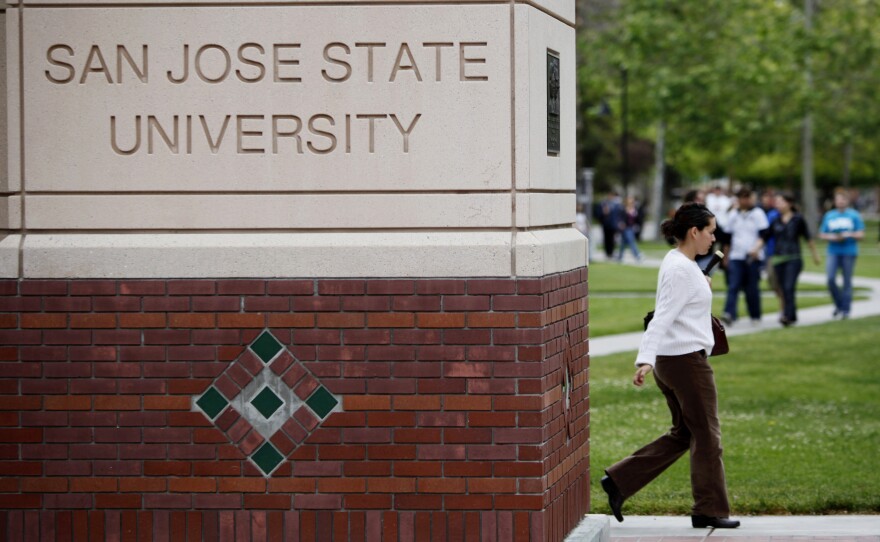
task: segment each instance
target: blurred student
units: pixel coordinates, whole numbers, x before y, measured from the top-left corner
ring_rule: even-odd
[[[774,242],[774,248],[769,267],[773,269],[782,293],[782,314],[779,322],[786,327],[797,323],[796,300],[796,288],[798,277],[803,268],[800,240],[805,240],[809,247],[814,263],[819,266],[820,261],[816,248],[805,220],[796,207],[794,197],[790,194],[782,194],[775,197],[775,209],[779,211],[762,237],[767,244]]]
[[[835,208],[828,211],[824,216],[821,224],[819,237],[828,241],[826,272],[828,289],[836,306],[832,317],[846,319],[850,316],[853,291],[852,278],[858,253],[858,241],[862,239],[866,230],[860,213],[850,206],[850,199],[846,190],[838,187],[835,191],[834,203]],[[837,283],[838,271],[842,276],[842,289]]]
[[[638,217],[638,211],[634,197],[628,196],[625,201],[624,209],[621,215],[621,221],[619,227],[621,242],[617,258],[618,262],[622,262],[626,248],[629,248],[633,256],[637,261],[641,261],[642,257],[636,242],[636,234],[635,230]]]
[[[729,325],[738,319],[738,304],[739,292],[744,292],[748,312],[753,324],[761,320],[760,273],[764,256],[763,243],[760,235],[769,225],[766,215],[762,209],[755,205],[755,199],[751,190],[742,187],[737,194],[738,207],[729,213],[727,221],[730,238],[730,248],[726,250],[728,290],[722,319]]]

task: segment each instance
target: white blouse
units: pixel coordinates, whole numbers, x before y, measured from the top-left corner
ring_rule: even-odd
[[[692,260],[678,250],[673,248],[663,259],[659,272],[654,316],[642,338],[635,365],[655,365],[657,355],[681,355],[703,350],[708,354],[714,345],[714,339],[711,326],[711,315],[712,293],[710,285],[696,262]]]

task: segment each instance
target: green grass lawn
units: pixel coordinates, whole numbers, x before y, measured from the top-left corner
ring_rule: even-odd
[[[880,513],[880,373],[876,364],[880,358],[880,343],[877,339],[880,316],[799,328],[792,328],[730,338],[731,353],[713,360],[718,388],[728,486],[734,514]],[[643,390],[632,386],[633,352],[593,358],[590,369],[592,513],[610,513],[599,482],[603,469],[667,431],[671,419],[665,403],[651,376]],[[625,504],[624,514],[688,514],[691,504],[687,456],[680,459],[674,466]]]
[[[589,303],[590,317],[590,336],[595,337],[642,330],[642,317],[654,307],[654,296],[658,272],[657,268],[601,262],[590,263],[589,273],[590,295]],[[808,284],[799,284],[798,291],[798,303],[798,309],[830,304],[831,300],[824,285]],[[723,276],[717,273],[713,281],[713,290],[716,296],[713,302],[713,313],[719,315],[723,312],[725,285]],[[771,293],[766,281],[762,281],[762,310],[765,314],[778,313],[780,305],[778,299]],[[740,294],[739,305],[739,315],[744,318],[748,314],[745,305],[744,296]],[[856,299],[864,299],[856,290]]]

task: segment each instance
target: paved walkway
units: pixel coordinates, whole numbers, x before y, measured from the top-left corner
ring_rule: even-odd
[[[880,542],[880,516],[854,516],[837,515],[833,516],[774,516],[738,517],[742,524],[738,529],[695,529],[690,526],[688,517],[644,516],[625,516],[622,524],[611,518],[611,542],[723,542],[744,542],[751,541],[774,542],[817,542],[821,541],[840,542]]]
[[[642,331],[601,337],[590,338],[589,345],[590,356],[595,357],[622,352],[638,350]],[[853,277],[854,287],[868,289],[867,293],[859,291],[855,295],[867,295],[869,299],[853,302],[851,318],[857,318],[880,315],[880,279]],[[728,336],[735,336],[782,328],[778,321],[778,313],[764,314],[760,323],[754,324],[746,319],[741,319],[730,326],[726,326]],[[825,305],[802,309],[798,309],[798,327],[827,323],[832,320],[833,304]],[[800,283],[825,285],[826,281],[825,274],[804,272],[800,276]],[[659,267],[660,260],[652,259],[645,259],[640,264],[646,266]],[[717,280],[723,280],[720,276],[716,274]]]
[[[690,526],[690,518],[686,516],[625,516],[625,522],[619,523],[611,517],[610,524],[610,542],[880,542],[880,516],[857,516],[835,515],[831,516],[782,516],[736,517],[743,522],[740,528],[731,530],[695,529]],[[610,354],[637,350],[643,332],[636,332],[590,339],[589,349],[591,358]],[[854,277],[854,286],[867,289],[867,299],[853,303],[851,318],[857,318],[880,315],[880,279]],[[735,336],[782,328],[778,321],[778,313],[764,315],[759,325],[743,320],[727,327],[728,336]],[[799,326],[809,326],[832,321],[833,304],[826,305],[798,310]],[[822,273],[801,273],[800,282],[824,285],[826,280]],[[645,259],[640,265],[659,267],[660,260]],[[579,542],[586,538],[579,538],[575,530],[565,542]],[[605,498],[604,493],[593,497],[598,499]],[[865,295],[864,291],[856,295]]]

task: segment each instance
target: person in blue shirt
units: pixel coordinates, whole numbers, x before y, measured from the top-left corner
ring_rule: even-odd
[[[865,228],[861,215],[855,209],[850,207],[850,199],[846,190],[839,188],[835,191],[834,203],[836,207],[825,214],[821,223],[819,237],[828,241],[826,271],[828,288],[836,306],[832,317],[846,319],[850,314],[853,291],[852,278],[858,253],[858,241],[864,238]],[[842,289],[837,282],[838,271],[842,273],[843,282]]]

